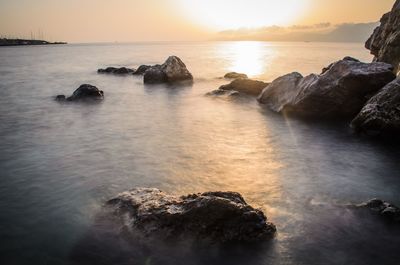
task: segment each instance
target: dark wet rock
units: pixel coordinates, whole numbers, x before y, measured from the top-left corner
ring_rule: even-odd
[[[73,92],[73,94],[69,97],[65,99],[68,101],[76,101],[92,99],[95,100],[99,100],[104,98],[104,92],[100,90],[96,87],[92,85],[87,84],[83,84]],[[62,100],[63,96],[64,95],[60,95],[56,98]]]
[[[237,91],[241,93],[246,94],[257,96],[259,95],[266,86],[268,86],[268,83],[267,83],[260,81],[249,79],[235,79],[230,83],[219,87],[219,90],[232,91]]]
[[[373,212],[377,213],[388,220],[398,222],[400,222],[400,210],[397,206],[393,205],[388,202],[378,199],[373,199],[364,203],[357,205],[357,207],[370,209]]]
[[[393,67],[389,64],[376,62],[372,63],[363,63],[351,58],[346,58],[332,64],[320,75],[313,74],[303,77],[298,73],[292,73],[281,77],[275,80],[267,87],[266,87],[258,98],[259,102],[267,106],[274,111],[292,115],[307,117],[320,118],[354,117],[368,100],[375,93],[396,78],[392,71]]]
[[[230,72],[226,74],[225,73],[224,78],[231,79],[246,79],[249,77],[246,74],[242,73],[232,72]]]
[[[149,65],[140,65],[136,71],[135,70],[134,75],[143,75],[147,70],[151,68],[151,66]]]
[[[122,75],[133,74],[135,71],[135,69],[128,68],[124,67],[118,68],[112,67],[108,67],[104,69],[98,69],[98,73],[104,73],[111,74]]]
[[[162,67],[154,66],[147,70],[144,75],[144,83],[149,84],[155,83],[153,84],[160,83],[166,83],[167,81],[167,77],[166,75],[161,68]]]
[[[177,197],[179,196],[168,195],[158,189],[142,188],[138,188],[130,191],[121,193],[115,198],[108,201],[107,205],[113,209],[115,215],[128,219],[129,228],[142,233],[147,236],[153,236],[169,238],[185,237],[187,236],[199,239],[209,239],[215,242],[240,241],[259,241],[269,238],[275,233],[276,229],[274,225],[268,222],[263,212],[248,205],[240,194],[233,192],[208,192]]]
[[[400,4],[400,0],[397,0],[394,5],[391,11],[383,15],[380,21],[382,23],[374,31],[373,33],[367,41],[365,47],[370,50],[373,55],[375,56],[374,61],[384,62],[394,65],[394,73],[399,73],[400,67]]]
[[[357,116],[352,120],[351,126],[355,131],[365,133],[369,135],[388,134],[396,134],[400,132],[400,77],[387,85],[368,101]]]
[[[228,90],[219,89],[206,93],[206,96],[226,96],[231,97],[235,96],[235,97],[240,95],[241,94],[237,91],[233,90]]]
[[[65,101],[66,100],[66,96],[64,95],[57,95],[55,98],[55,100],[60,101]]]
[[[144,83],[150,84],[159,83],[171,83],[185,81],[192,81],[193,77],[186,67],[186,66],[181,60],[181,59],[176,56],[171,56],[161,65],[156,65],[151,67],[145,71],[144,76]]]

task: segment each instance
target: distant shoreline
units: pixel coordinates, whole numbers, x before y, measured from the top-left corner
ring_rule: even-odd
[[[37,40],[19,39],[11,39],[3,38],[1,39],[0,40],[0,46],[21,46],[40,45],[52,45],[67,44],[67,42],[51,42],[43,40]]]

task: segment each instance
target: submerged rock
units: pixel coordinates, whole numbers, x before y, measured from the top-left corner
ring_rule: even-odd
[[[237,91],[233,90],[226,90],[219,89],[206,93],[206,96],[227,96],[229,97],[238,96],[241,94]]]
[[[397,0],[394,5],[391,11],[383,15],[380,21],[382,23],[374,31],[373,33],[367,41],[365,47],[370,50],[373,55],[375,56],[374,61],[384,62],[392,64],[394,67],[394,72],[399,74],[400,68],[400,0]]]
[[[387,85],[368,101],[357,116],[352,120],[351,127],[358,132],[362,132],[369,135],[386,134],[396,134],[400,132],[400,77]]]
[[[358,205],[356,207],[367,208],[376,213],[391,221],[400,222],[400,209],[396,206],[393,205],[388,202],[378,199],[373,199]]]
[[[87,84],[83,84],[73,92],[73,94],[69,97],[64,96],[66,95],[58,95],[56,96],[56,100],[61,101],[65,101],[63,100],[69,101],[73,101],[88,100],[92,99],[95,100],[99,100],[104,98],[104,92],[100,90],[96,87],[92,85]]]
[[[225,73],[224,78],[231,79],[246,79],[249,77],[246,74],[242,73],[232,72],[230,72],[226,74]]]
[[[118,68],[112,67],[108,67],[104,69],[98,69],[98,73],[104,73],[113,74],[122,75],[133,74],[135,71],[135,69],[128,68],[124,67]]]
[[[186,67],[186,66],[181,60],[181,59],[176,56],[171,56],[161,65],[156,65],[152,66],[144,72],[144,83],[150,84],[155,83],[170,83],[184,81],[192,81],[193,77]]]
[[[393,80],[395,76],[392,71],[394,67],[385,63],[363,63],[350,57],[347,57],[342,60],[336,62],[327,67],[320,75],[313,74],[303,77],[298,73],[292,73],[281,77],[275,80],[267,87],[266,87],[258,98],[259,102],[266,105],[271,109],[278,112],[300,116],[322,118],[351,117],[357,114],[369,98],[380,89]]]
[[[257,96],[258,96],[265,87],[269,84],[261,81],[260,81],[249,79],[236,79],[231,82],[231,83],[224,85],[220,86],[218,90],[225,91],[236,91],[241,93],[246,94]]]
[[[257,241],[266,239],[270,237],[275,233],[276,229],[274,225],[267,222],[266,216],[260,211],[248,205],[240,194],[233,192],[208,192],[178,197],[166,194],[158,189],[144,188],[138,188],[120,194],[115,198],[108,201],[107,205],[111,207],[116,215],[121,217],[128,216],[128,223],[130,228],[140,232],[148,236],[159,236],[169,238],[173,237],[190,236],[199,239],[209,239],[216,242],[239,241]]]

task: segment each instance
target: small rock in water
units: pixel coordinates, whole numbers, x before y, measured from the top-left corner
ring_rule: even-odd
[[[60,95],[56,96],[56,100],[61,101],[65,101],[63,100],[70,101],[76,101],[92,99],[95,100],[99,100],[104,98],[104,92],[100,90],[96,87],[92,85],[86,84],[84,84],[75,90],[71,96],[66,98],[65,95]]]
[[[218,89],[210,92],[206,93],[206,96],[226,96],[230,97],[233,96],[237,96],[241,94],[237,91],[233,90],[228,90]]]
[[[193,77],[184,64],[181,59],[176,56],[171,56],[161,65],[156,65],[152,66],[144,72],[144,83],[149,84],[166,83],[170,83],[186,81],[193,81]]]
[[[128,224],[129,228],[142,233],[147,236],[153,236],[165,238],[190,236],[199,239],[208,239],[214,242],[243,241],[258,241],[267,239],[274,235],[276,228],[272,223],[267,222],[267,218],[262,211],[255,209],[246,203],[242,196],[238,193],[232,192],[208,192],[183,196],[177,196],[169,195],[157,189],[147,188],[138,188],[120,194],[115,198],[108,201],[107,206],[111,207],[114,213],[122,218],[129,216]]]
[[[372,211],[377,213],[391,221],[400,222],[400,209],[397,207],[393,205],[388,202],[378,199],[372,199],[364,203],[357,205],[357,207],[366,208],[370,209]]]
[[[140,65],[137,70],[132,74],[137,75],[143,75],[147,70],[151,68],[151,66],[149,65]]]
[[[241,93],[250,95],[257,96],[261,93],[264,88],[268,86],[268,83],[263,82],[261,81],[249,79],[235,79],[230,83],[219,87],[219,90],[232,91],[236,91]]]
[[[133,74],[135,71],[135,69],[128,68],[124,67],[118,68],[112,67],[108,67],[104,69],[98,69],[98,73],[106,73],[120,75]]]
[[[239,78],[243,79],[247,79],[249,77],[245,74],[243,73],[232,72],[228,72],[230,73],[225,74],[224,78],[231,79],[239,79]]]

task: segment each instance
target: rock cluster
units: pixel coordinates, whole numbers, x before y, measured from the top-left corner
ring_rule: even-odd
[[[312,74],[305,77],[298,73],[293,73],[280,77],[274,81],[262,91],[258,98],[259,102],[267,106],[274,111],[292,115],[317,118],[328,118],[353,117],[358,113],[369,98],[383,87],[394,79],[393,68],[390,64],[378,62],[368,63],[363,63],[351,57],[347,57],[342,60],[335,62],[324,69],[320,75]]]
[[[189,236],[199,239],[206,239],[215,242],[242,241],[257,241],[267,239],[274,235],[276,228],[272,223],[267,222],[266,216],[260,211],[248,205],[240,194],[233,192],[208,192],[177,197],[177,196],[169,195],[157,189],[145,188],[137,188],[120,194],[115,198],[108,201],[107,206],[113,210],[114,214],[123,218],[128,218],[129,228],[142,233],[147,236],[159,236],[169,238],[173,238]]]

